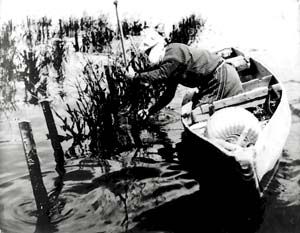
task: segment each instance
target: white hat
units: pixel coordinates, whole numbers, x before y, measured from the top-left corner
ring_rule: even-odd
[[[149,49],[153,48],[155,45],[159,44],[159,43],[164,45],[165,44],[165,40],[164,39],[156,30],[152,29],[148,28],[150,29],[145,29],[142,34],[142,36],[143,38],[139,47],[140,51],[144,52]]]
[[[164,55],[165,50],[164,49],[165,43],[164,37],[163,37],[156,31],[152,29],[146,29],[148,30],[144,30],[143,37],[142,41],[139,47],[140,51],[145,52],[145,51],[150,50],[149,55],[149,59],[152,64],[156,64],[161,61]]]
[[[155,26],[155,30],[161,35],[164,36],[165,34],[165,25],[162,23],[160,23]]]

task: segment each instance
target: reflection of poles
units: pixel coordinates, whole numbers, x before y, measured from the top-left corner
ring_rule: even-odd
[[[125,65],[126,68],[127,66],[126,55],[125,50],[123,37],[123,33],[122,26],[119,20],[117,5],[118,5],[118,1],[116,0],[114,2],[114,4],[116,8],[116,13],[118,25],[120,33],[121,43],[123,52],[123,56]]]
[[[129,231],[128,230],[129,220],[128,208],[127,204],[128,196],[128,191],[129,187],[127,183],[124,188],[125,193],[125,197],[122,196],[121,193],[117,194],[117,195],[123,203],[124,204],[125,216],[121,224],[122,226],[125,225],[125,232]]]
[[[54,150],[54,155],[56,163],[56,170],[59,175],[62,176],[65,174],[64,161],[64,153],[62,148],[54,120],[50,106],[49,101],[50,100],[44,100],[40,102],[42,107],[43,111],[46,121],[49,133],[49,137],[51,141],[52,146]]]
[[[21,121],[23,122],[19,122],[19,127],[23,144],[24,151],[27,164],[29,172],[29,176],[31,181],[33,192],[36,204],[38,210],[41,215],[47,215],[50,207],[49,199],[48,198],[46,189],[43,182],[39,160],[37,154],[35,142],[33,136],[31,127],[30,122],[26,121]]]

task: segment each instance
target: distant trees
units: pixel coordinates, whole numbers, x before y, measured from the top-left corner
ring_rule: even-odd
[[[202,31],[205,25],[205,21],[201,16],[197,16],[193,14],[188,17],[182,19],[178,24],[174,24],[172,30],[169,35],[169,43],[175,43],[175,42],[189,45],[190,44],[195,40],[198,34],[198,33]]]
[[[43,17],[37,21],[37,33],[38,31],[37,37],[37,41],[41,43],[46,43],[44,42],[50,38],[50,33],[49,29],[52,25],[52,19],[50,19],[45,16]]]
[[[63,34],[67,37],[74,37],[74,48],[77,53],[80,49],[83,52],[103,52],[105,48],[109,46],[111,42],[114,37],[115,33],[110,27],[106,16],[101,14],[98,18],[88,17],[82,17],[79,19],[71,18],[67,21],[59,20],[59,33],[61,39]],[[78,45],[81,43],[81,46]]]
[[[122,22],[122,28],[124,37],[126,37],[126,39],[129,35],[132,36],[137,36],[141,35],[141,31],[146,27],[148,27],[145,25],[147,25],[145,21],[143,25],[140,21],[141,20],[135,20],[131,21],[127,19],[124,19]]]
[[[64,61],[66,61],[67,60],[66,51],[67,50],[66,43],[63,39],[59,38],[58,38],[54,40],[52,45],[51,47],[52,51],[51,52],[52,56],[51,59],[51,63],[57,74],[56,78],[55,76],[55,80],[59,85],[60,89],[59,93],[62,98],[65,96],[65,92],[63,90],[63,83],[65,79],[64,66]]]

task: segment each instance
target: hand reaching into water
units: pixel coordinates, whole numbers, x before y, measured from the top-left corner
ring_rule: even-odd
[[[146,120],[149,116],[149,110],[147,109],[141,109],[143,110],[139,110],[137,114],[138,118],[142,120]]]
[[[135,72],[131,66],[129,66],[126,70],[125,68],[125,72],[124,72],[127,77],[132,78],[135,76]]]

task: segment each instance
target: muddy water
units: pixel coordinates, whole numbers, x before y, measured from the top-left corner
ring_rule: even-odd
[[[1,217],[1,229],[5,232],[124,232],[136,226],[142,219],[144,214],[151,210],[158,208],[167,203],[180,202],[180,197],[193,197],[199,188],[198,184],[191,178],[187,172],[182,170],[177,163],[156,162],[149,159],[149,161],[140,161],[136,160],[132,165],[122,169],[115,169],[122,165],[115,162],[111,171],[105,173],[99,168],[90,168],[82,167],[79,170],[76,164],[68,166],[68,172],[64,180],[64,185],[55,204],[55,209],[52,213],[51,220],[37,217],[35,205],[31,195],[30,185],[28,181],[28,177],[22,177],[9,183],[2,185],[1,200],[1,205],[5,211]],[[53,172],[46,172],[44,179],[45,183],[53,183],[55,175]],[[55,197],[57,189],[50,190],[50,197]]]
[[[1,213],[0,218],[0,224],[2,232],[134,232],[138,232],[149,229],[158,230],[162,227],[176,232],[176,228],[186,229],[190,227],[182,227],[179,220],[174,226],[173,220],[180,217],[183,211],[187,213],[184,218],[191,220],[189,209],[195,205],[195,201],[199,200],[199,185],[189,173],[172,157],[175,153],[168,153],[168,149],[180,140],[181,125],[179,115],[175,110],[165,110],[159,117],[159,125],[154,122],[140,133],[144,147],[138,151],[134,150],[121,153],[112,160],[101,161],[96,163],[88,159],[68,161],[66,167],[67,173],[63,180],[58,180],[57,174],[53,171],[52,155],[48,144],[43,144],[43,140],[37,139],[37,148],[44,148],[40,154],[42,159],[43,180],[48,192],[50,201],[54,207],[50,212],[51,218],[45,218],[38,215],[36,208],[28,175],[19,175],[26,174],[25,160],[19,157],[20,161],[18,167],[14,164],[15,160],[9,159],[12,153],[21,155],[22,151],[18,142],[10,143],[1,143],[1,160],[6,161],[6,168],[2,167],[2,178],[0,196]],[[162,221],[152,212],[157,210],[159,214],[171,214]],[[150,225],[153,221],[157,222],[157,226]],[[18,170],[12,171],[12,167]]]
[[[141,133],[142,140],[144,147],[135,158],[135,150],[121,153],[112,160],[95,163],[89,160],[71,160],[66,164],[67,173],[62,182],[58,180],[54,168],[53,158],[49,143],[42,137],[36,137],[37,147],[41,160],[44,182],[54,208],[50,211],[51,219],[40,217],[37,213],[25,162],[20,141],[0,144],[1,152],[1,161],[5,162],[1,167],[2,174],[0,188],[0,204],[1,208],[0,225],[3,232],[137,232],[187,232],[202,231],[209,228],[211,232],[257,232],[261,233],[282,232],[298,232],[299,228],[300,195],[300,174],[299,147],[296,143],[299,138],[300,117],[293,111],[293,126],[285,148],[278,172],[272,183],[265,200],[265,209],[260,205],[255,206],[255,217],[248,223],[235,214],[228,212],[215,204],[218,200],[211,200],[201,194],[201,186],[194,176],[178,163],[176,152],[168,150],[180,141],[182,129],[179,112],[179,102],[185,90],[181,87],[177,93],[179,98],[172,102],[169,109],[164,110],[159,116],[159,121],[152,121]],[[221,194],[223,190],[218,190],[214,198]],[[33,123],[36,129],[40,122]],[[240,211],[238,215],[246,214]]]
[[[29,178],[26,174],[26,167],[19,141],[12,143],[1,143],[1,156],[6,158],[5,167],[1,168],[3,172],[0,187],[0,204],[1,208],[0,225],[3,232],[102,232],[191,232],[198,230],[209,229],[213,232],[225,232],[229,229],[234,229],[236,233],[245,226],[241,223],[237,224],[229,220],[239,216],[226,214],[216,203],[218,203],[217,196],[222,190],[217,190],[213,198],[209,198],[201,193],[201,186],[195,177],[178,162],[175,151],[171,149],[180,141],[182,126],[180,121],[179,106],[176,99],[169,109],[165,109],[159,116],[159,120],[152,121],[141,132],[143,147],[140,151],[132,150],[121,153],[112,160],[100,161],[96,163],[91,160],[70,160],[66,165],[67,173],[63,180],[59,180],[54,170],[53,158],[49,145],[44,143],[44,139],[36,138],[38,151],[42,162],[43,179],[53,208],[50,212],[50,219],[38,215],[33,197]],[[262,213],[257,205],[257,217],[247,225],[247,232],[254,232],[261,222]],[[12,160],[12,151],[20,160],[16,166],[16,159]],[[181,96],[185,91],[180,88],[177,94]],[[244,215],[240,211],[237,215]]]

